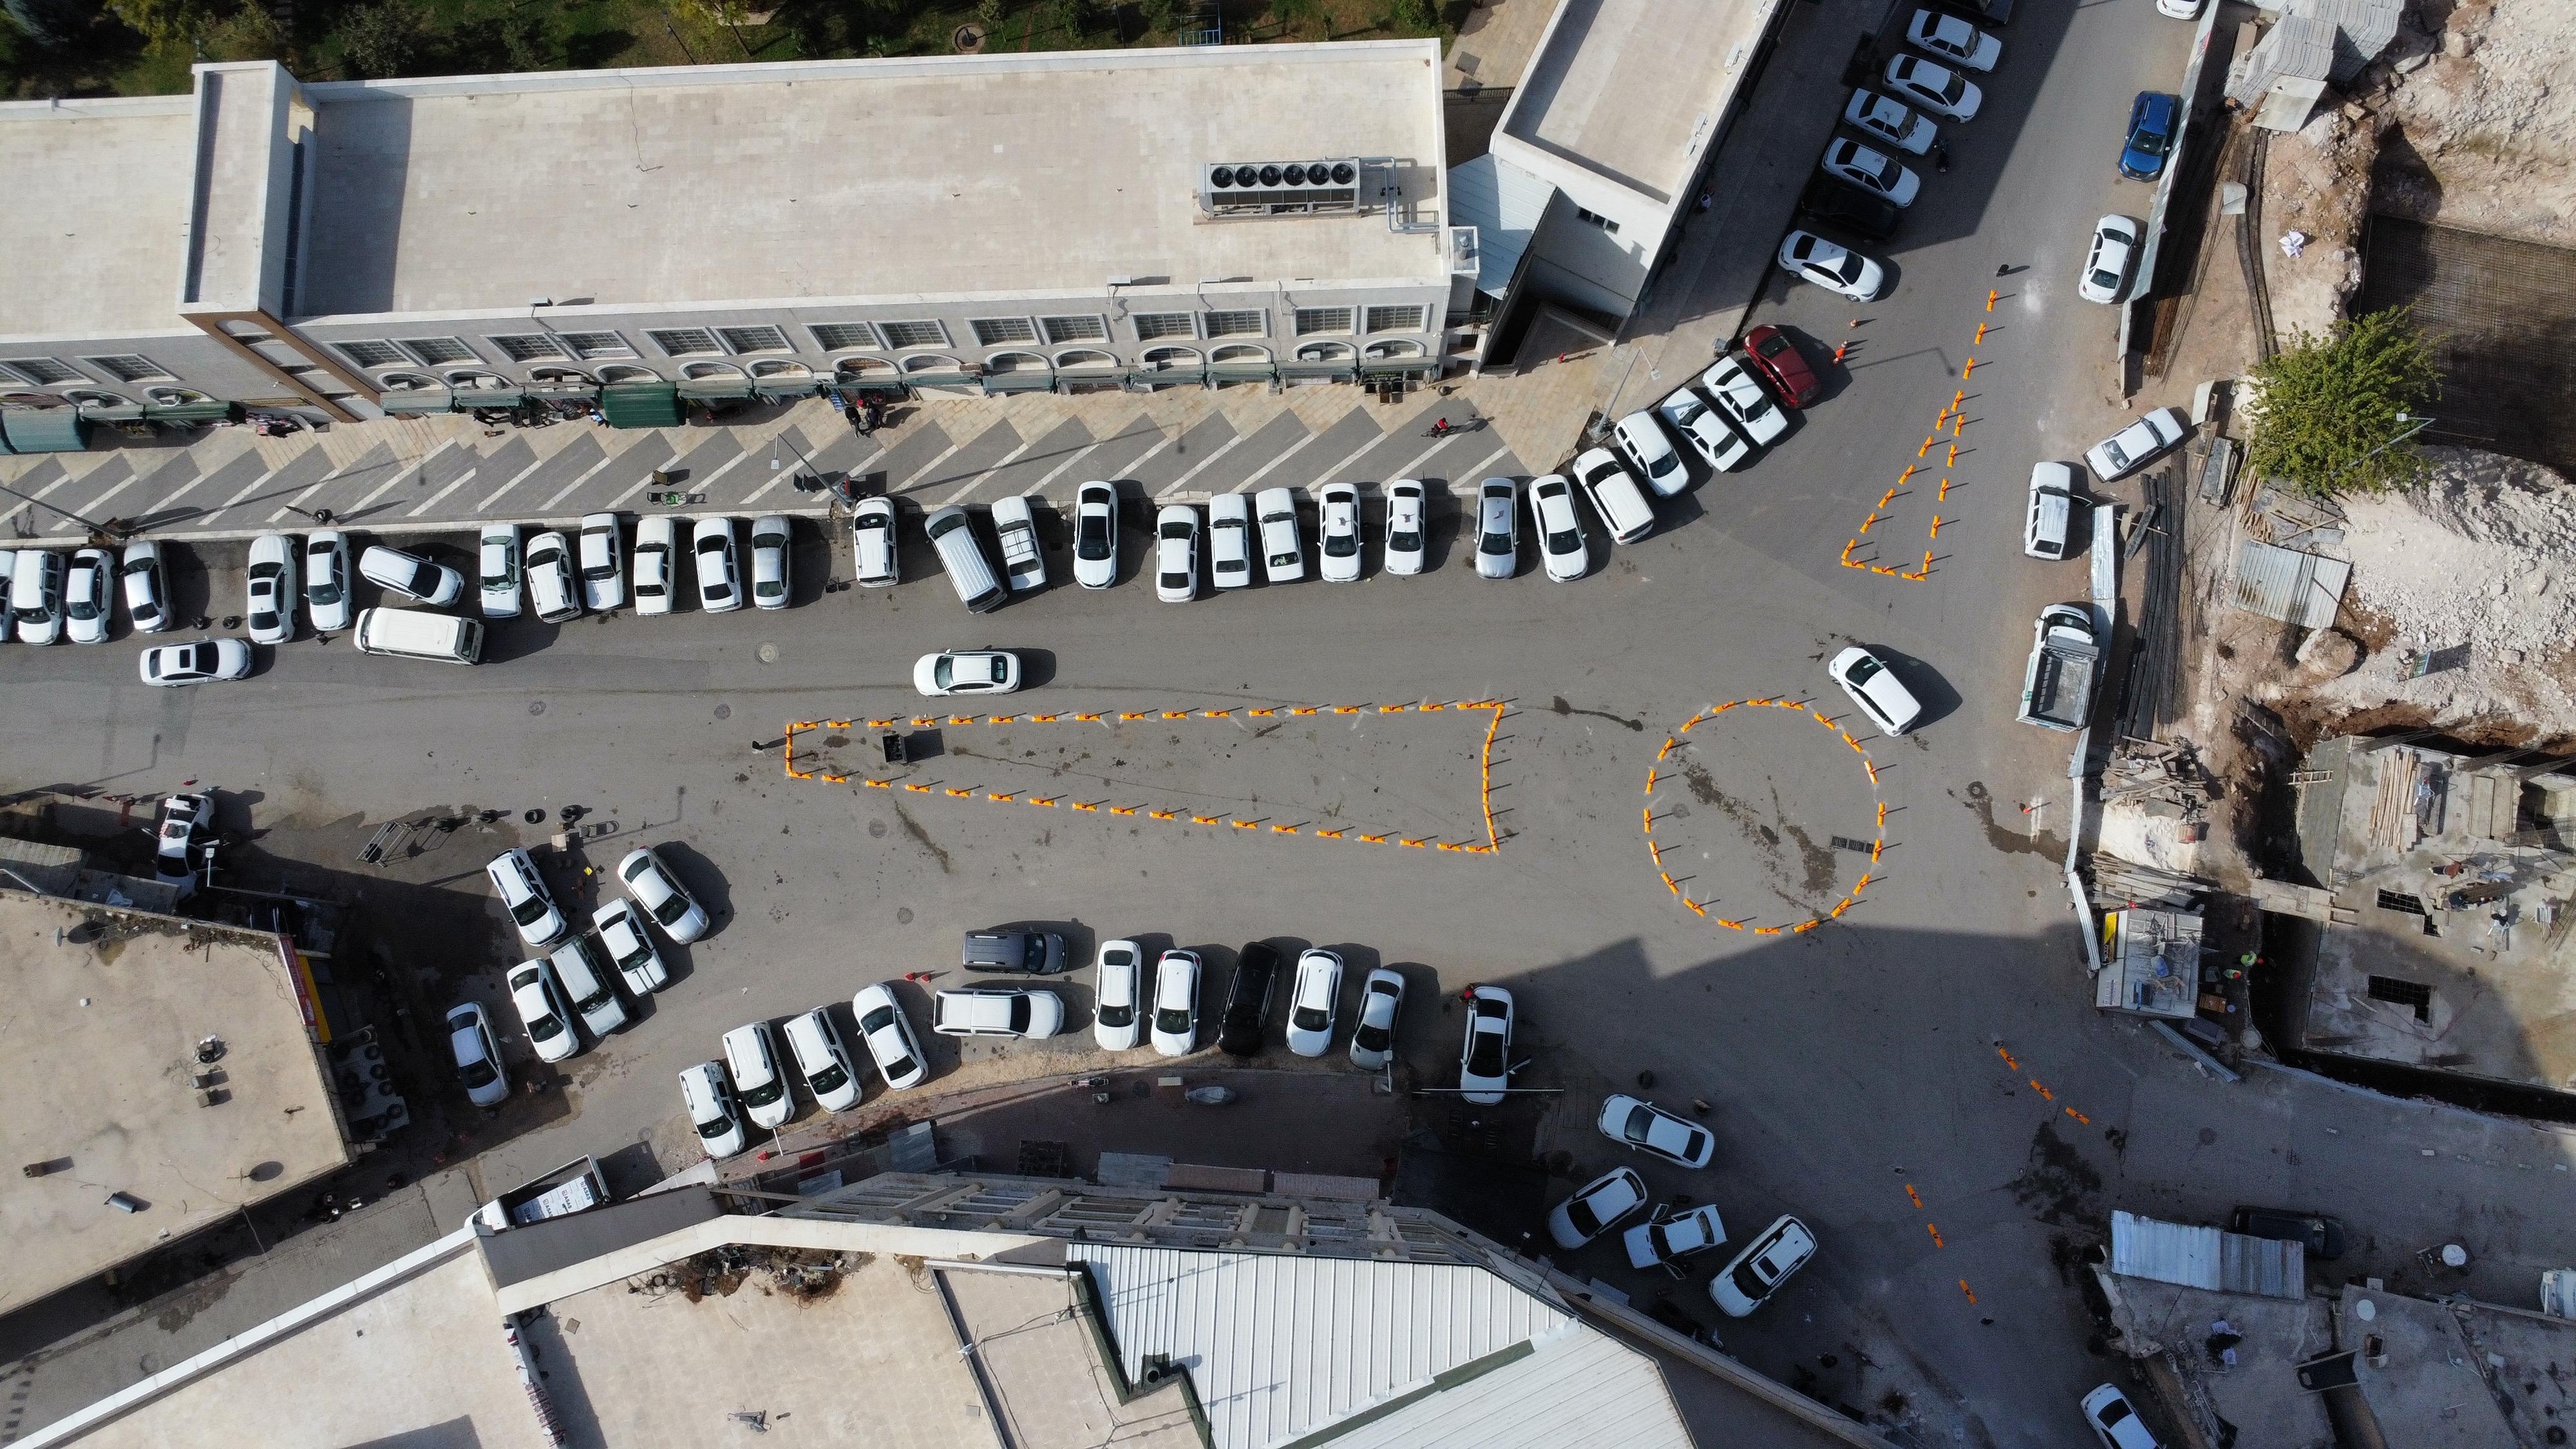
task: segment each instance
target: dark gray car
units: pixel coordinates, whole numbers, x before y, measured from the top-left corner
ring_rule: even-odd
[[[969,971],[1053,976],[1067,970],[1068,958],[1064,937],[1052,932],[1009,929],[966,933],[964,941],[962,966]]]

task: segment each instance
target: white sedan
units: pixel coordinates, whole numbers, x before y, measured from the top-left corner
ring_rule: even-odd
[[[517,617],[521,611],[521,581],[520,540],[517,525],[509,523],[489,523],[481,527],[478,543],[481,611],[486,618]]]
[[[1361,503],[1357,485],[1347,482],[1326,483],[1317,493],[1319,516],[1319,577],[1325,582],[1354,582],[1361,578]]]
[[[1768,446],[1787,430],[1786,416],[1757,379],[1732,354],[1721,354],[1698,380],[1713,401],[1755,443]]]
[[[1459,1082],[1465,1102],[1491,1106],[1504,1100],[1509,1085],[1511,1041],[1516,1007],[1511,992],[1496,986],[1478,985],[1471,990],[1471,1008],[1462,1045]]]
[[[1074,577],[1079,587],[1104,590],[1116,582],[1118,551],[1118,497],[1115,487],[1106,481],[1090,481],[1079,485],[1074,506]]]
[[[1588,541],[1574,505],[1572,486],[1565,476],[1550,473],[1533,480],[1528,491],[1533,527],[1545,573],[1551,581],[1564,582],[1580,579],[1589,567]]]
[[[1209,571],[1215,587],[1222,590],[1246,587],[1252,583],[1253,525],[1250,499],[1236,492],[1213,495],[1208,504],[1208,535]]]
[[[2139,223],[2123,215],[2104,215],[2096,224],[2078,284],[2079,296],[2099,304],[2115,304],[2122,301],[2130,282],[2130,270],[2135,261],[2141,230]]]
[[[1354,1066],[1364,1071],[1382,1070],[1391,1059],[1393,1041],[1406,988],[1403,976],[1382,966],[1372,971],[1364,983],[1349,1055]]]
[[[592,611],[607,612],[623,607],[627,599],[622,557],[622,540],[618,516],[610,511],[585,515],[580,520],[579,559],[584,605]]]
[[[639,617],[665,616],[673,612],[677,602],[678,521],[668,515],[646,515],[638,524],[631,559],[631,587],[635,610]],[[703,538],[711,525],[722,520],[709,520],[698,523],[699,534]],[[705,575],[700,573],[702,588]]]
[[[2001,42],[1995,35],[1979,30],[1961,17],[1918,8],[1911,17],[1907,31],[1907,41],[1920,49],[1965,67],[1983,72],[1994,68],[2000,56]]]
[[[861,500],[852,510],[851,526],[855,581],[862,587],[887,587],[896,584],[900,577],[896,536],[897,517],[892,501],[880,495]]]
[[[1902,98],[1934,114],[1961,121],[1973,119],[1983,99],[1978,86],[1948,68],[1918,56],[1900,54],[1891,58],[1884,72],[1885,84]]]
[[[651,848],[638,848],[622,859],[617,869],[620,878],[639,905],[649,912],[675,942],[686,944],[697,940],[709,929],[709,916],[689,895]]]
[[[1633,1170],[1620,1166],[1587,1184],[1550,1212],[1547,1221],[1551,1237],[1560,1248],[1570,1251],[1580,1248],[1646,1204],[1649,1198],[1643,1182]]]
[[[1900,208],[1909,206],[1919,192],[1920,178],[1916,173],[1882,153],[1851,140],[1838,138],[1830,142],[1820,163],[1820,169],[1826,174],[1851,183],[1884,198]]]
[[[668,985],[669,976],[633,902],[623,898],[613,898],[594,912],[593,926],[628,988],[641,998]]]
[[[359,574],[387,591],[432,607],[448,606],[461,597],[464,582],[457,570],[381,544],[365,548],[358,561]]]
[[[483,1007],[469,1001],[452,1008],[446,1019],[453,1061],[472,1105],[483,1108],[495,1107],[509,1098],[510,1086],[504,1062]]]
[[[294,541],[286,534],[270,533],[255,537],[247,554],[246,613],[252,642],[273,645],[290,642],[295,632],[295,607],[298,596]]]
[[[561,532],[544,530],[530,539],[524,559],[525,579],[532,608],[543,623],[562,623],[579,617],[583,613],[582,592],[574,573],[571,545]]]
[[[1858,301],[1874,300],[1884,285],[1884,270],[1874,261],[1814,233],[1803,230],[1791,230],[1784,238],[1778,256],[1779,266],[1802,279]]]
[[[1706,1168],[1714,1152],[1713,1134],[1692,1122],[1652,1104],[1625,1094],[1610,1094],[1595,1123],[1599,1132],[1611,1140],[1685,1168]]]
[[[1016,692],[1022,680],[1016,655],[1008,651],[980,650],[976,651],[949,651],[922,656],[916,663],[912,677],[917,692],[927,697],[969,694]]]
[[[1342,958],[1332,951],[1316,948],[1307,950],[1299,957],[1285,1043],[1293,1054],[1306,1057],[1321,1057],[1329,1048],[1338,1014],[1338,1000],[1344,967]]]
[[[1101,942],[1096,957],[1094,1020],[1095,1042],[1104,1051],[1125,1051],[1137,1046],[1141,1035],[1143,967],[1140,947],[1132,940],[1118,939]]]
[[[572,1013],[548,959],[537,958],[512,969],[505,979],[513,1002],[539,1059],[551,1063],[566,1060],[582,1050]]]
[[[1197,995],[1202,966],[1196,952],[1175,949],[1165,951],[1156,966],[1150,1039],[1156,1053],[1169,1057],[1183,1057],[1195,1050],[1198,1015]]]
[[[697,520],[692,527],[690,545],[701,611],[710,614],[731,612],[742,608],[742,584],[731,518],[707,518]],[[638,552],[638,590],[642,587],[641,557],[645,548],[643,525],[639,525]],[[648,525],[658,518],[644,520]]]
[[[1661,1266],[1678,1277],[1683,1275],[1678,1263],[1691,1255],[1722,1245],[1727,1236],[1717,1209],[1711,1205],[1701,1205],[1668,1217],[1659,1212],[1652,1221],[1629,1228],[1622,1238],[1632,1267],[1641,1270]]]
[[[67,636],[75,644],[105,643],[110,630],[115,558],[104,549],[84,548],[75,554],[68,570],[64,599]]]
[[[900,1090],[918,1085],[928,1074],[908,1020],[889,989],[884,984],[871,984],[855,993],[852,1002],[853,1015],[871,1057],[890,1088]]]
[[[246,678],[251,671],[254,654],[247,640],[235,639],[207,639],[191,643],[157,646],[146,650],[140,655],[139,670],[141,682],[149,686],[175,687]]]
[[[1422,573],[1425,559],[1425,491],[1422,482],[1407,479],[1390,482],[1386,487],[1387,505],[1384,556],[1384,568],[1389,574],[1412,576]]]
[[[353,617],[349,554],[346,534],[337,530],[323,530],[307,535],[304,542],[304,593],[309,617],[318,632],[340,632],[349,628]]]
[[[2137,470],[2181,442],[2189,430],[2188,418],[2178,409],[2169,407],[2150,412],[2086,452],[2084,461],[2103,482],[2110,482]]]
[[[1744,467],[1754,459],[1757,451],[1691,388],[1685,385],[1660,402],[1655,410],[1714,471],[1731,471]]]
[[[790,551],[792,544],[792,525],[785,516],[770,515],[753,519],[750,530],[750,591],[754,607],[763,610],[783,610],[792,602]]]
[[[147,633],[163,632],[172,627],[173,618],[169,611],[161,545],[156,540],[142,539],[128,543],[123,550],[121,567],[122,589],[131,622],[136,631]]]
[[[2106,1449],[2159,1449],[2158,1441],[2137,1414],[2124,1393],[2115,1384],[2104,1383],[2086,1394],[2081,1402],[2082,1413]]]
[[[1881,729],[1893,737],[1907,734],[1921,718],[1923,706],[1882,661],[1865,648],[1854,646],[1842,650],[1828,663],[1828,674]]]
[[[1254,497],[1254,510],[1258,520],[1265,581],[1274,585],[1302,580],[1305,570],[1297,512],[1293,494],[1285,486],[1263,489]]]
[[[1197,562],[1199,527],[1197,511],[1187,504],[1165,505],[1158,513],[1155,563],[1157,600],[1163,602],[1189,602],[1197,597],[1198,571]]]
[[[1912,154],[1926,154],[1936,138],[1936,129],[1929,118],[1918,115],[1899,101],[1866,87],[1855,88],[1844,114],[1845,123],[1887,141]]]

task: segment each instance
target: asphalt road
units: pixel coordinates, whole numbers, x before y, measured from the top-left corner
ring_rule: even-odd
[[[2129,93],[2179,76],[2188,31],[2140,5],[2022,5],[1978,122],[1951,128],[1954,170],[1926,178],[1890,297],[1857,310],[1810,288],[1777,291],[1754,310],[1818,344],[1858,343],[1826,399],[1755,469],[1699,485],[1643,544],[1608,550],[1580,583],[1477,580],[1453,537],[1436,540],[1433,573],[1159,606],[1133,572],[1112,592],[1054,590],[976,619],[935,579],[819,596],[820,540],[800,556],[805,598],[789,613],[505,626],[482,669],[406,664],[303,641],[241,686],[157,692],[132,683],[132,647],[1,651],[0,785],[145,790],[198,776],[249,805],[272,845],[351,838],[366,822],[432,810],[581,806],[619,828],[592,855],[665,842],[720,922],[635,1027],[573,1063],[560,1110],[484,1154],[488,1180],[640,1141],[685,1166],[671,1077],[737,1023],[841,1000],[861,983],[950,966],[961,929],[1018,919],[1215,950],[1252,938],[1329,944],[1416,975],[1406,1061],[1431,1086],[1454,1068],[1457,990],[1483,980],[1519,994],[1529,1084],[1569,1089],[1532,1133],[1580,1181],[1622,1157],[1588,1127],[1600,1097],[1652,1070],[1662,1102],[1708,1101],[1718,1166],[1648,1179],[1719,1205],[1738,1243],[1785,1210],[1814,1226],[1822,1253],[1758,1318],[1726,1325],[1728,1346],[1758,1368],[1867,1409],[1897,1391],[1929,1434],[2006,1447],[2072,1442],[2079,1394],[2116,1370],[2092,1354],[2071,1255],[2121,1206],[2209,1221],[2239,1200],[2336,1210],[2364,1245],[2341,1268],[2405,1279],[2414,1248],[2457,1238],[2478,1254],[2471,1291],[2519,1303],[2531,1273],[2576,1251],[2551,1209],[2570,1155],[2563,1139],[2264,1071],[2233,1087],[2204,1080],[2133,1025],[2094,1013],[2056,862],[2063,852],[2066,740],[2012,723],[2030,618],[2044,601],[2082,595],[2081,569],[2018,556],[2023,478],[2112,431],[2110,313],[2074,299],[2070,276],[2092,217],[2143,203],[2111,170]],[[1011,706],[1058,713],[1053,724],[943,726],[933,794],[785,779],[766,742],[792,720],[913,716],[908,667],[922,651],[979,644],[1030,650],[1044,685]],[[1934,710],[1911,739],[1874,739],[1823,677],[1820,659],[1852,639],[1888,652]],[[1969,394],[1948,496],[1924,473],[1870,530],[1891,566],[1934,565],[1919,583],[1843,566],[1843,547],[1918,449],[1955,391]],[[1343,825],[1458,843],[1481,839],[1481,712],[1379,713],[1376,705],[1506,700],[1491,763],[1500,850],[1486,855],[1317,835]],[[1788,711],[1734,710],[1694,728],[1645,837],[1646,776],[1669,732],[1729,700],[1806,699],[1866,744],[1876,793],[1839,737]],[[1676,902],[1659,871],[1718,915],[1785,925],[1873,876],[1840,920],[1803,934],[1727,930]],[[519,952],[496,914],[482,939],[438,943],[481,995]],[[511,826],[419,873],[479,894],[481,851],[519,839]],[[1604,1244],[1567,1262],[1642,1289]],[[1876,800],[1889,807],[1877,866],[1832,837],[1871,838]],[[1246,714],[1298,705],[1370,705],[1364,716]],[[1178,819],[1073,811],[1072,802],[1168,808]],[[1066,993],[1087,1022],[1087,972]]]

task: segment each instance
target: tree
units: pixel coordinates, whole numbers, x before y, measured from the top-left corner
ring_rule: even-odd
[[[338,29],[344,66],[360,79],[383,79],[400,75],[425,47],[429,37],[425,18],[406,0],[385,0],[352,11]]]
[[[2403,488],[2423,478],[2429,466],[2406,436],[2440,395],[2440,374],[2431,345],[2402,306],[2337,323],[2324,338],[2301,330],[2290,347],[2253,369],[2259,395],[2253,406],[2254,431],[2246,463],[2257,474],[2296,491],[2322,498]]]
[[[156,45],[191,42],[214,18],[217,7],[212,0],[109,0],[109,9],[128,26]]]
[[[975,11],[976,18],[988,35],[997,31],[1004,16],[1004,0],[977,0]]]
[[[48,48],[62,47],[77,40],[97,17],[100,7],[98,0],[5,0],[5,11],[33,41]]]
[[[199,44],[208,59],[219,61],[282,60],[288,53],[288,40],[282,29],[258,0],[253,0],[230,16],[209,26],[199,34]]]

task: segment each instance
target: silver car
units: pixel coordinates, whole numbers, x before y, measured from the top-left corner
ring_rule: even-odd
[[[1518,489],[1512,478],[1491,476],[1478,485],[1476,512],[1477,532],[1475,563],[1477,574],[1488,579],[1509,579],[1516,571],[1518,559]]]
[[[792,526],[785,516],[769,515],[754,519],[750,532],[750,590],[754,607],[763,610],[786,609],[792,601],[790,559]]]
[[[248,553],[246,613],[250,636],[254,643],[275,645],[289,642],[295,634],[295,610],[298,597],[296,550],[293,538],[280,532],[255,537]]]

